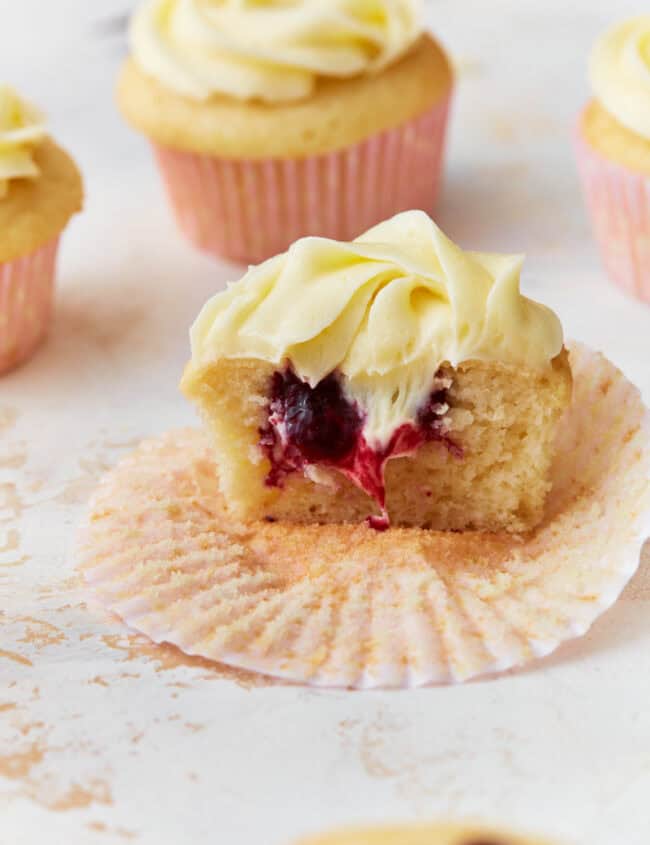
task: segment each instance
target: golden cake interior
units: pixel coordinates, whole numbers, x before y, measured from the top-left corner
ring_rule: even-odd
[[[521,532],[534,528],[542,519],[558,423],[571,398],[571,371],[565,349],[545,368],[531,370],[508,364],[470,360],[454,368],[444,363],[438,372],[451,382],[448,392],[449,409],[445,417],[446,432],[457,448],[451,451],[443,442],[427,442],[410,454],[389,459],[385,467],[386,509],[392,525],[448,530],[473,530]],[[301,523],[359,522],[380,512],[376,502],[337,469],[320,464],[288,475],[281,487],[267,484],[272,465],[260,447],[260,433],[268,420],[270,386],[276,367],[264,361],[253,359],[223,359],[198,371],[188,368],[182,385],[185,392],[198,406],[215,444],[222,493],[237,518],[280,520]]]

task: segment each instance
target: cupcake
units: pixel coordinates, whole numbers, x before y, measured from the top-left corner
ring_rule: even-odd
[[[298,238],[312,234],[348,241],[386,217],[414,207],[432,211],[438,190],[452,80],[451,66],[441,46],[421,28],[421,0],[374,0],[361,4],[271,0],[262,4],[207,0],[145,0],[133,17],[130,32],[131,55],[123,67],[118,86],[118,103],[127,121],[151,140],[179,225],[191,241],[201,249],[242,262],[256,263],[287,249]]]
[[[80,174],[71,158],[47,136],[44,119],[38,110],[24,101],[10,88],[0,86],[0,372],[7,371],[25,360],[45,337],[51,314],[57,250],[60,235],[72,216],[81,209],[83,192]]]
[[[453,244],[423,211],[401,213],[349,243],[319,238],[300,239],[288,251],[256,267],[206,304],[191,330],[192,358],[183,377],[182,390],[197,404],[214,441],[222,494],[237,518],[302,523],[368,523],[381,530],[391,525],[450,530],[524,531],[536,527],[543,515],[557,426],[571,398],[571,374],[559,320],[551,310],[520,295],[521,256],[466,253]]]
[[[295,845],[548,845],[548,841],[501,832],[473,825],[440,824],[435,825],[401,826],[364,829],[351,829],[305,838]]]
[[[590,75],[594,96],[580,116],[577,134],[578,155],[585,196],[606,270],[613,281],[630,294],[650,302],[650,51],[650,15],[642,15],[618,25],[603,35],[594,47],[590,64]]]

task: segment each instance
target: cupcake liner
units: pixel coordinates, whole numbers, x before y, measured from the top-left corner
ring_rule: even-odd
[[[205,435],[195,431],[174,432],[146,443],[104,478],[93,498],[80,549],[80,567],[103,605],[156,642],[170,642],[189,654],[312,685],[364,688],[401,687],[457,682],[518,666],[549,653],[565,640],[585,633],[596,618],[615,601],[638,565],[641,547],[650,530],[650,418],[637,391],[607,359],[577,344],[570,349],[575,381],[574,403],[562,424],[547,515],[540,529],[527,536],[392,529],[381,534],[363,525],[306,526],[263,522],[245,524],[233,520],[219,494],[214,461]]]
[[[585,199],[598,245],[607,274],[624,292],[650,303],[650,178],[642,173],[630,170],[615,162],[607,159],[593,148],[578,129],[576,136],[576,144],[578,163]]]
[[[284,251],[299,237],[313,235],[348,241],[379,222],[399,212],[416,208],[431,212],[435,204],[441,180],[445,136],[450,102],[448,98],[423,115],[397,128],[377,134],[361,143],[328,154],[296,159],[235,160],[153,146],[178,223],[189,240],[202,250],[242,262],[255,264]]]
[[[59,242],[59,237],[26,256],[0,264],[0,373],[7,371],[27,359],[45,336],[51,317],[57,253]]]

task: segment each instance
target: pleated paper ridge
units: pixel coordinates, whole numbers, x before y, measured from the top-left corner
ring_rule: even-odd
[[[24,256],[5,262],[0,262],[0,374],[10,370],[27,360],[45,337],[51,320],[59,237]]]
[[[575,137],[577,159],[584,197],[603,264],[610,279],[628,294],[650,303],[650,179],[647,174],[629,169],[615,161],[606,158],[593,148],[578,127]]]
[[[399,126],[375,134],[361,142],[327,153],[298,158],[230,159],[155,146],[154,151],[178,224],[189,240],[201,250],[247,264],[256,264],[287,249],[297,239],[310,235],[349,241],[376,224],[402,211],[419,208],[432,213],[441,186],[446,133],[452,94],[426,112]]]

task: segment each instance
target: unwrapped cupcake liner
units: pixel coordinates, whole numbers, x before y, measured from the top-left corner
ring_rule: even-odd
[[[611,280],[627,293],[650,303],[650,178],[642,173],[634,171],[606,158],[593,148],[578,128],[576,135],[577,158],[586,202],[595,235],[606,271]]]
[[[153,146],[178,223],[190,241],[202,250],[244,263],[255,264],[284,251],[297,239],[310,235],[349,241],[379,222],[399,212],[414,209],[433,210],[441,182],[445,137],[450,101],[449,97],[428,112],[394,129],[376,134],[363,142],[328,154],[293,159],[235,160]]]
[[[24,257],[0,263],[0,373],[8,371],[27,359],[45,336],[50,323],[59,237]]]
[[[361,688],[404,687],[456,682],[516,667],[554,651],[562,641],[584,634],[599,615],[613,604],[638,566],[642,544],[650,534],[650,418],[637,391],[607,359],[577,344],[570,351],[575,383],[573,403],[562,424],[546,516],[540,528],[528,535],[442,532],[393,528],[380,534],[364,525],[306,525],[235,521],[219,494],[214,458],[205,434],[187,429],[146,442],[103,479],[92,500],[80,547],[80,565],[97,598],[130,626],[159,643],[168,642],[193,655],[311,685]]]

